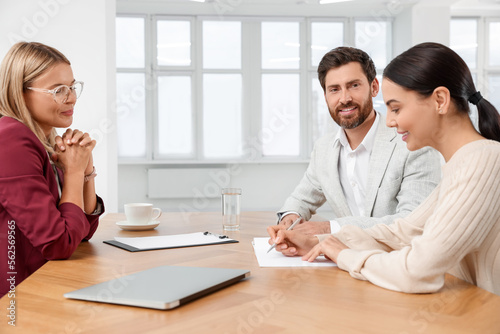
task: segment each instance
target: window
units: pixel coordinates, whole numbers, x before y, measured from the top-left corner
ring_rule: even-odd
[[[301,63],[300,54],[300,22],[261,22],[261,37],[262,67],[261,82],[262,90],[261,94],[262,102],[261,108],[262,116],[261,130],[262,152],[262,156],[300,156],[300,67]],[[285,115],[286,119],[281,119],[279,115]]]
[[[500,41],[500,19],[495,20],[487,21],[488,29],[488,48],[489,46],[488,55],[487,73],[488,83],[488,98],[491,103],[500,111],[500,43],[497,41]]]
[[[233,158],[241,156],[242,126],[241,108],[242,100],[242,78],[240,74],[204,74],[203,79],[203,147],[204,157],[211,158],[228,157]]]
[[[480,59],[477,39],[478,31],[478,19],[472,18],[456,18],[451,20],[450,21],[450,46],[467,64],[471,72],[474,81],[477,87],[477,79],[479,63],[478,63]],[[471,114],[470,114],[473,124],[477,125],[478,119],[477,108],[474,106],[470,106],[471,110]]]
[[[207,21],[202,21],[203,66],[202,95],[203,105],[202,110],[203,118],[203,141],[201,158],[213,159],[220,158],[229,158],[236,159],[242,156],[243,123],[242,118],[243,85],[242,70],[242,23],[238,21]]]
[[[158,20],[157,25],[157,42],[156,46],[157,54],[157,64],[159,67],[164,66],[191,66],[191,25],[190,21],[170,20],[172,21],[162,20]]]
[[[300,114],[299,110],[300,102],[300,90],[299,86],[300,74],[262,74],[262,125],[261,129],[262,137],[262,152],[264,156],[299,156],[300,150]]]
[[[495,106],[498,111],[500,111],[500,73],[498,74],[490,74],[488,77],[489,96],[488,98],[490,102],[491,103]]]
[[[132,160],[146,163],[153,160],[162,162],[179,161],[183,163],[241,161],[284,161],[308,159],[314,140],[327,133],[338,129],[329,114],[317,76],[317,66],[325,52],[342,45],[355,45],[367,51],[373,58],[380,74],[391,56],[391,23],[383,21],[309,18],[292,18],[280,19],[251,17],[225,18],[166,16],[154,15],[120,16],[116,20],[119,160],[123,162]],[[375,104],[376,110],[385,113],[385,107]]]
[[[172,75],[171,76],[161,75],[158,79],[158,148],[160,156],[192,156],[193,152],[193,130],[192,126],[193,122],[192,107],[192,84],[190,76]]]
[[[450,22],[450,47],[461,56],[468,65],[469,69],[473,70],[477,70],[477,59],[478,45],[477,36],[478,34],[477,19],[452,19]]]
[[[300,61],[299,22],[262,22],[261,26],[262,34],[261,38],[262,44],[262,69],[299,69]]]
[[[391,58],[390,49],[390,45],[392,44],[390,22],[378,21],[362,21],[360,20],[355,22],[355,43],[356,47],[366,51],[371,57],[376,67],[382,69],[387,65]]]
[[[381,21],[370,21],[360,20],[355,22],[355,37],[356,47],[363,50],[369,54],[373,61],[377,70],[377,78],[380,84],[381,84],[383,70],[392,58],[392,48],[391,50],[392,41],[391,37],[392,33],[391,22]],[[386,107],[383,101],[382,91],[379,88],[379,93],[373,100],[374,109],[385,115],[386,111]]]
[[[151,132],[150,136],[152,145],[149,151],[155,159],[191,159],[195,154],[195,120],[193,100],[193,89],[192,22],[191,18],[183,19],[178,18],[169,20],[160,17],[153,21],[156,33],[156,40],[150,51],[151,56],[156,55],[151,61],[150,67],[154,69],[150,79],[156,83],[149,91],[152,107],[157,110],[150,118],[155,126],[150,126]]]
[[[317,67],[324,54],[336,47],[344,45],[344,22],[318,22],[316,21],[311,23],[311,44],[310,48],[311,52],[311,66]]]
[[[117,88],[117,119],[118,153],[119,157],[126,158],[146,158],[146,93],[145,89],[146,85],[145,66],[145,21],[143,17],[124,17],[116,20],[116,29],[118,32],[116,39]]]
[[[500,19],[470,18],[453,18],[450,22],[450,47],[462,57],[468,66],[472,75],[477,89],[498,109],[500,109],[500,47],[497,41],[500,40]],[[471,118],[477,126],[477,108],[471,105]],[[481,36],[481,31],[486,31],[485,37]],[[479,43],[480,38],[485,43]]]
[[[144,36],[145,30],[143,18],[129,17],[125,17],[116,20],[116,30],[120,32],[116,36],[116,66],[119,68],[144,68],[145,64]]]
[[[203,21],[203,67],[206,69],[241,69],[241,22]]]
[[[332,120],[325,102],[324,93],[317,77],[317,67],[325,53],[334,48],[345,45],[345,37],[344,22],[318,21],[311,22],[311,44],[310,48],[311,56],[311,64],[309,68],[309,74],[311,85],[311,94],[310,98],[311,102],[312,117],[311,122],[312,142],[329,133],[338,131],[338,125]]]

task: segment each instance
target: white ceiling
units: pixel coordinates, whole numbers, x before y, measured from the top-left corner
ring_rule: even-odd
[[[117,9],[121,12],[141,12],[176,15],[196,12],[198,15],[211,14],[217,7],[225,13],[230,13],[234,15],[260,15],[264,12],[274,15],[294,15],[355,16],[370,15],[374,13],[387,12],[387,9],[403,9],[414,5],[437,6],[450,6],[453,15],[482,15],[487,14],[496,16],[500,15],[500,0],[354,0],[320,5],[318,0],[205,0],[205,4],[199,0],[117,0]]]
[[[428,3],[433,3],[439,5],[449,5],[458,4],[462,5],[469,4],[500,4],[500,0],[336,0],[340,2],[336,4],[328,4],[331,5],[353,5],[353,6],[361,4],[381,4],[396,3],[405,4]],[[229,1],[220,1],[221,3],[236,4],[234,5],[246,4],[250,5],[252,4],[284,5],[307,4],[318,4],[320,0],[233,0]],[[154,2],[173,3],[184,3],[203,2],[200,0],[153,0]],[[208,3],[213,2],[217,2],[217,0],[204,0]],[[118,2],[126,2],[131,0],[118,0]]]

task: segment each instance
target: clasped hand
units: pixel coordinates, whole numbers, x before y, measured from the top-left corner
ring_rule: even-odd
[[[91,174],[93,167],[93,162],[92,151],[96,145],[96,141],[91,139],[89,134],[78,130],[67,129],[63,135],[55,138],[56,145],[55,146],[55,153],[51,156],[52,160],[58,164],[67,172],[81,172],[85,175]]]

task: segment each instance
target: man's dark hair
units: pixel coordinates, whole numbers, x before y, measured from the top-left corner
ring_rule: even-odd
[[[345,65],[351,62],[359,62],[367,78],[369,83],[372,83],[376,76],[376,70],[373,61],[367,53],[359,49],[351,47],[338,47],[333,49],[324,55],[318,66],[318,78],[324,91],[326,91],[325,82],[325,78],[329,70]]]

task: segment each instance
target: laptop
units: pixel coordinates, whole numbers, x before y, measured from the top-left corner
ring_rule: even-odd
[[[166,266],[160,266],[154,268],[128,275],[64,294],[65,298],[141,307],[164,310],[172,309],[198,298],[233,284],[250,276],[250,271],[241,269],[210,268],[200,267]]]

